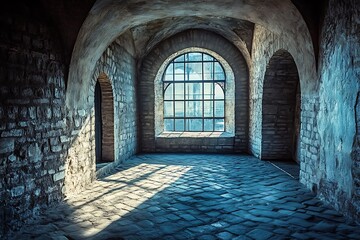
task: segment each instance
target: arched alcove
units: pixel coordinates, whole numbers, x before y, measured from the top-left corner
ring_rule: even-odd
[[[300,125],[300,87],[298,70],[293,58],[286,50],[279,50],[273,55],[268,64],[264,78],[262,105],[262,136],[261,159],[278,160],[288,160],[292,159],[299,162],[299,152],[298,148]]]
[[[241,52],[232,44],[224,38],[215,33],[198,29],[193,29],[179,33],[160,43],[142,60],[139,75],[139,94],[147,100],[139,103],[140,111],[142,151],[151,152],[187,151],[210,152],[245,152],[247,148],[248,137],[246,130],[248,127],[248,95],[249,91],[248,86],[249,73],[247,64]],[[162,77],[166,67],[172,59],[181,55],[192,51],[199,52],[203,52],[214,56],[224,67],[225,73],[227,76],[227,86],[228,94],[225,107],[230,116],[224,117],[227,127],[226,132],[210,134],[201,134],[196,137],[187,134],[179,133],[174,137],[171,137],[161,134],[164,128],[161,120],[163,117],[163,92]]]
[[[101,73],[98,78],[95,87],[95,100],[94,104],[95,112],[95,142],[96,162],[97,164],[110,162],[114,161],[114,104],[112,88],[110,81],[106,74]]]

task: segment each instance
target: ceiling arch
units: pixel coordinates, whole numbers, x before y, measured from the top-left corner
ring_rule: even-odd
[[[201,0],[190,1],[172,0],[173,1],[157,0],[150,1],[130,0],[125,1],[117,0],[98,0],[91,9],[79,32],[73,51],[70,65],[67,92],[67,104],[69,108],[85,104],[87,99],[87,91],[93,69],[97,61],[105,49],[119,36],[126,31],[140,25],[159,19],[163,19],[175,17],[179,18],[194,17],[198,17],[204,19],[210,23],[217,19],[226,18],[245,20],[262,26],[276,33],[280,33],[285,36],[297,46],[304,48],[303,52],[308,54],[303,58],[308,58],[313,61],[314,53],[310,35],[305,22],[297,9],[290,0],[215,0],[205,2]],[[298,36],[299,31],[307,33]]]

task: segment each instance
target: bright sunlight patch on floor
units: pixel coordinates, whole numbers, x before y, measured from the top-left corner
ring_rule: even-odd
[[[67,202],[71,208],[75,209],[73,213],[73,220],[76,225],[83,227],[83,231],[82,235],[87,238],[95,235],[125,215],[129,213],[161,191],[165,189],[175,182],[184,174],[192,168],[188,166],[165,165],[157,164],[150,164],[142,163],[142,164],[123,170],[115,174],[99,180],[95,188],[90,189],[81,194],[82,198],[70,198]],[[97,216],[96,220],[102,219],[98,222],[91,222],[92,215]],[[90,211],[92,214],[88,215]],[[89,228],[90,225],[94,227]]]

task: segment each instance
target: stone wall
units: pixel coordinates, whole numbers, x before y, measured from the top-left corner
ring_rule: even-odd
[[[171,151],[182,152],[186,151],[209,152],[243,152],[247,150],[248,135],[248,68],[244,58],[238,49],[221,36],[213,33],[201,30],[190,30],[175,35],[157,45],[144,59],[141,64],[139,78],[138,93],[141,98],[140,106],[141,138],[141,150],[145,152],[152,152],[157,151],[164,152]],[[232,136],[220,136],[216,139],[200,135],[192,138],[188,135],[168,136],[161,135],[162,129],[156,126],[158,121],[163,121],[157,115],[155,104],[160,104],[155,95],[155,83],[163,63],[172,55],[188,48],[207,49],[221,56],[229,65],[233,72],[235,84],[233,91],[236,93],[232,100],[234,105],[235,113],[234,124]],[[161,113],[157,114],[161,117]]]
[[[62,190],[64,186],[65,168],[64,158],[66,154],[67,144],[67,122],[65,116],[65,86],[64,75],[66,74],[58,36],[49,30],[51,28],[41,16],[37,9],[31,5],[31,7],[23,6],[23,9],[16,9],[13,13],[11,8],[7,8],[5,13],[0,14],[0,24],[1,28],[0,43],[0,143],[0,239],[7,232],[18,228],[22,223],[45,207],[63,198]],[[27,15],[30,11],[34,15]]]
[[[320,76],[319,99],[319,111],[317,123],[321,145],[319,162],[315,165],[309,164],[311,177],[307,180],[317,187],[319,195],[338,209],[360,222],[360,168],[358,119],[359,115],[358,108],[358,98],[360,89],[360,6],[357,0],[330,0],[323,27],[321,37],[319,70]]]
[[[61,53],[61,45],[55,32],[48,31],[54,28],[38,16],[44,16],[35,6],[30,6],[28,10],[25,5],[22,13],[16,9],[12,12],[0,14],[0,21],[1,30],[0,39],[0,138],[0,238],[19,228],[22,224],[50,205],[60,201],[68,194],[76,193],[87,187],[95,178],[94,104],[94,90],[95,82],[100,73],[106,73],[112,81],[114,92],[114,111],[115,115],[114,132],[115,160],[114,164],[118,164],[135,153],[137,149],[137,127],[135,85],[135,61],[132,55],[132,47],[125,44],[126,40],[119,39],[109,47],[97,64],[92,81],[92,88],[83,94],[87,96],[88,103],[84,108],[66,109],[65,99],[66,77],[67,71]]]
[[[97,173],[98,176],[109,171],[137,152],[137,119],[135,85],[135,60],[133,56],[134,49],[131,45],[132,40],[129,34],[125,34],[110,45],[97,62],[91,81],[91,87],[88,93],[83,93],[88,95],[88,108],[83,110],[76,110],[83,112],[85,117],[82,121],[81,128],[77,130],[77,134],[74,139],[70,149],[67,161],[65,185],[66,185],[66,194],[73,194],[78,192],[88,186],[95,177],[95,114],[94,107],[95,85],[99,78],[106,76],[112,85],[114,119],[112,119],[113,123],[114,141],[110,145],[109,149],[114,152],[114,157],[111,164],[109,164]]]
[[[295,152],[298,144],[297,140],[299,131],[295,123],[298,122],[299,115],[297,99],[297,93],[299,81],[298,73],[296,65],[291,55],[282,49],[273,55],[268,65],[264,78],[262,106],[262,126],[261,159],[297,159]]]

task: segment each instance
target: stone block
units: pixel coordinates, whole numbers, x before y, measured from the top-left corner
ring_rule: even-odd
[[[61,172],[54,174],[53,177],[54,182],[61,180],[65,178],[65,171],[61,171]]]
[[[70,141],[70,138],[67,136],[60,136],[60,142],[62,143],[66,143]]]
[[[19,186],[12,188],[10,191],[11,198],[12,197],[16,197],[20,196],[24,193],[25,189],[25,187],[23,186]]]
[[[19,137],[23,136],[24,132],[24,130],[22,129],[13,129],[9,131],[6,131],[2,132],[1,137]]]
[[[28,148],[27,153],[30,160],[30,162],[38,162],[42,159],[43,155],[39,146],[38,143],[35,143],[31,144]]]
[[[14,143],[15,143],[14,139],[8,138],[1,138],[0,141],[0,154],[6,153],[10,153],[14,151]]]
[[[86,115],[86,111],[84,110],[78,110],[78,115],[81,117],[85,117]]]
[[[62,151],[62,146],[60,145],[51,145],[51,151],[57,153]]]

